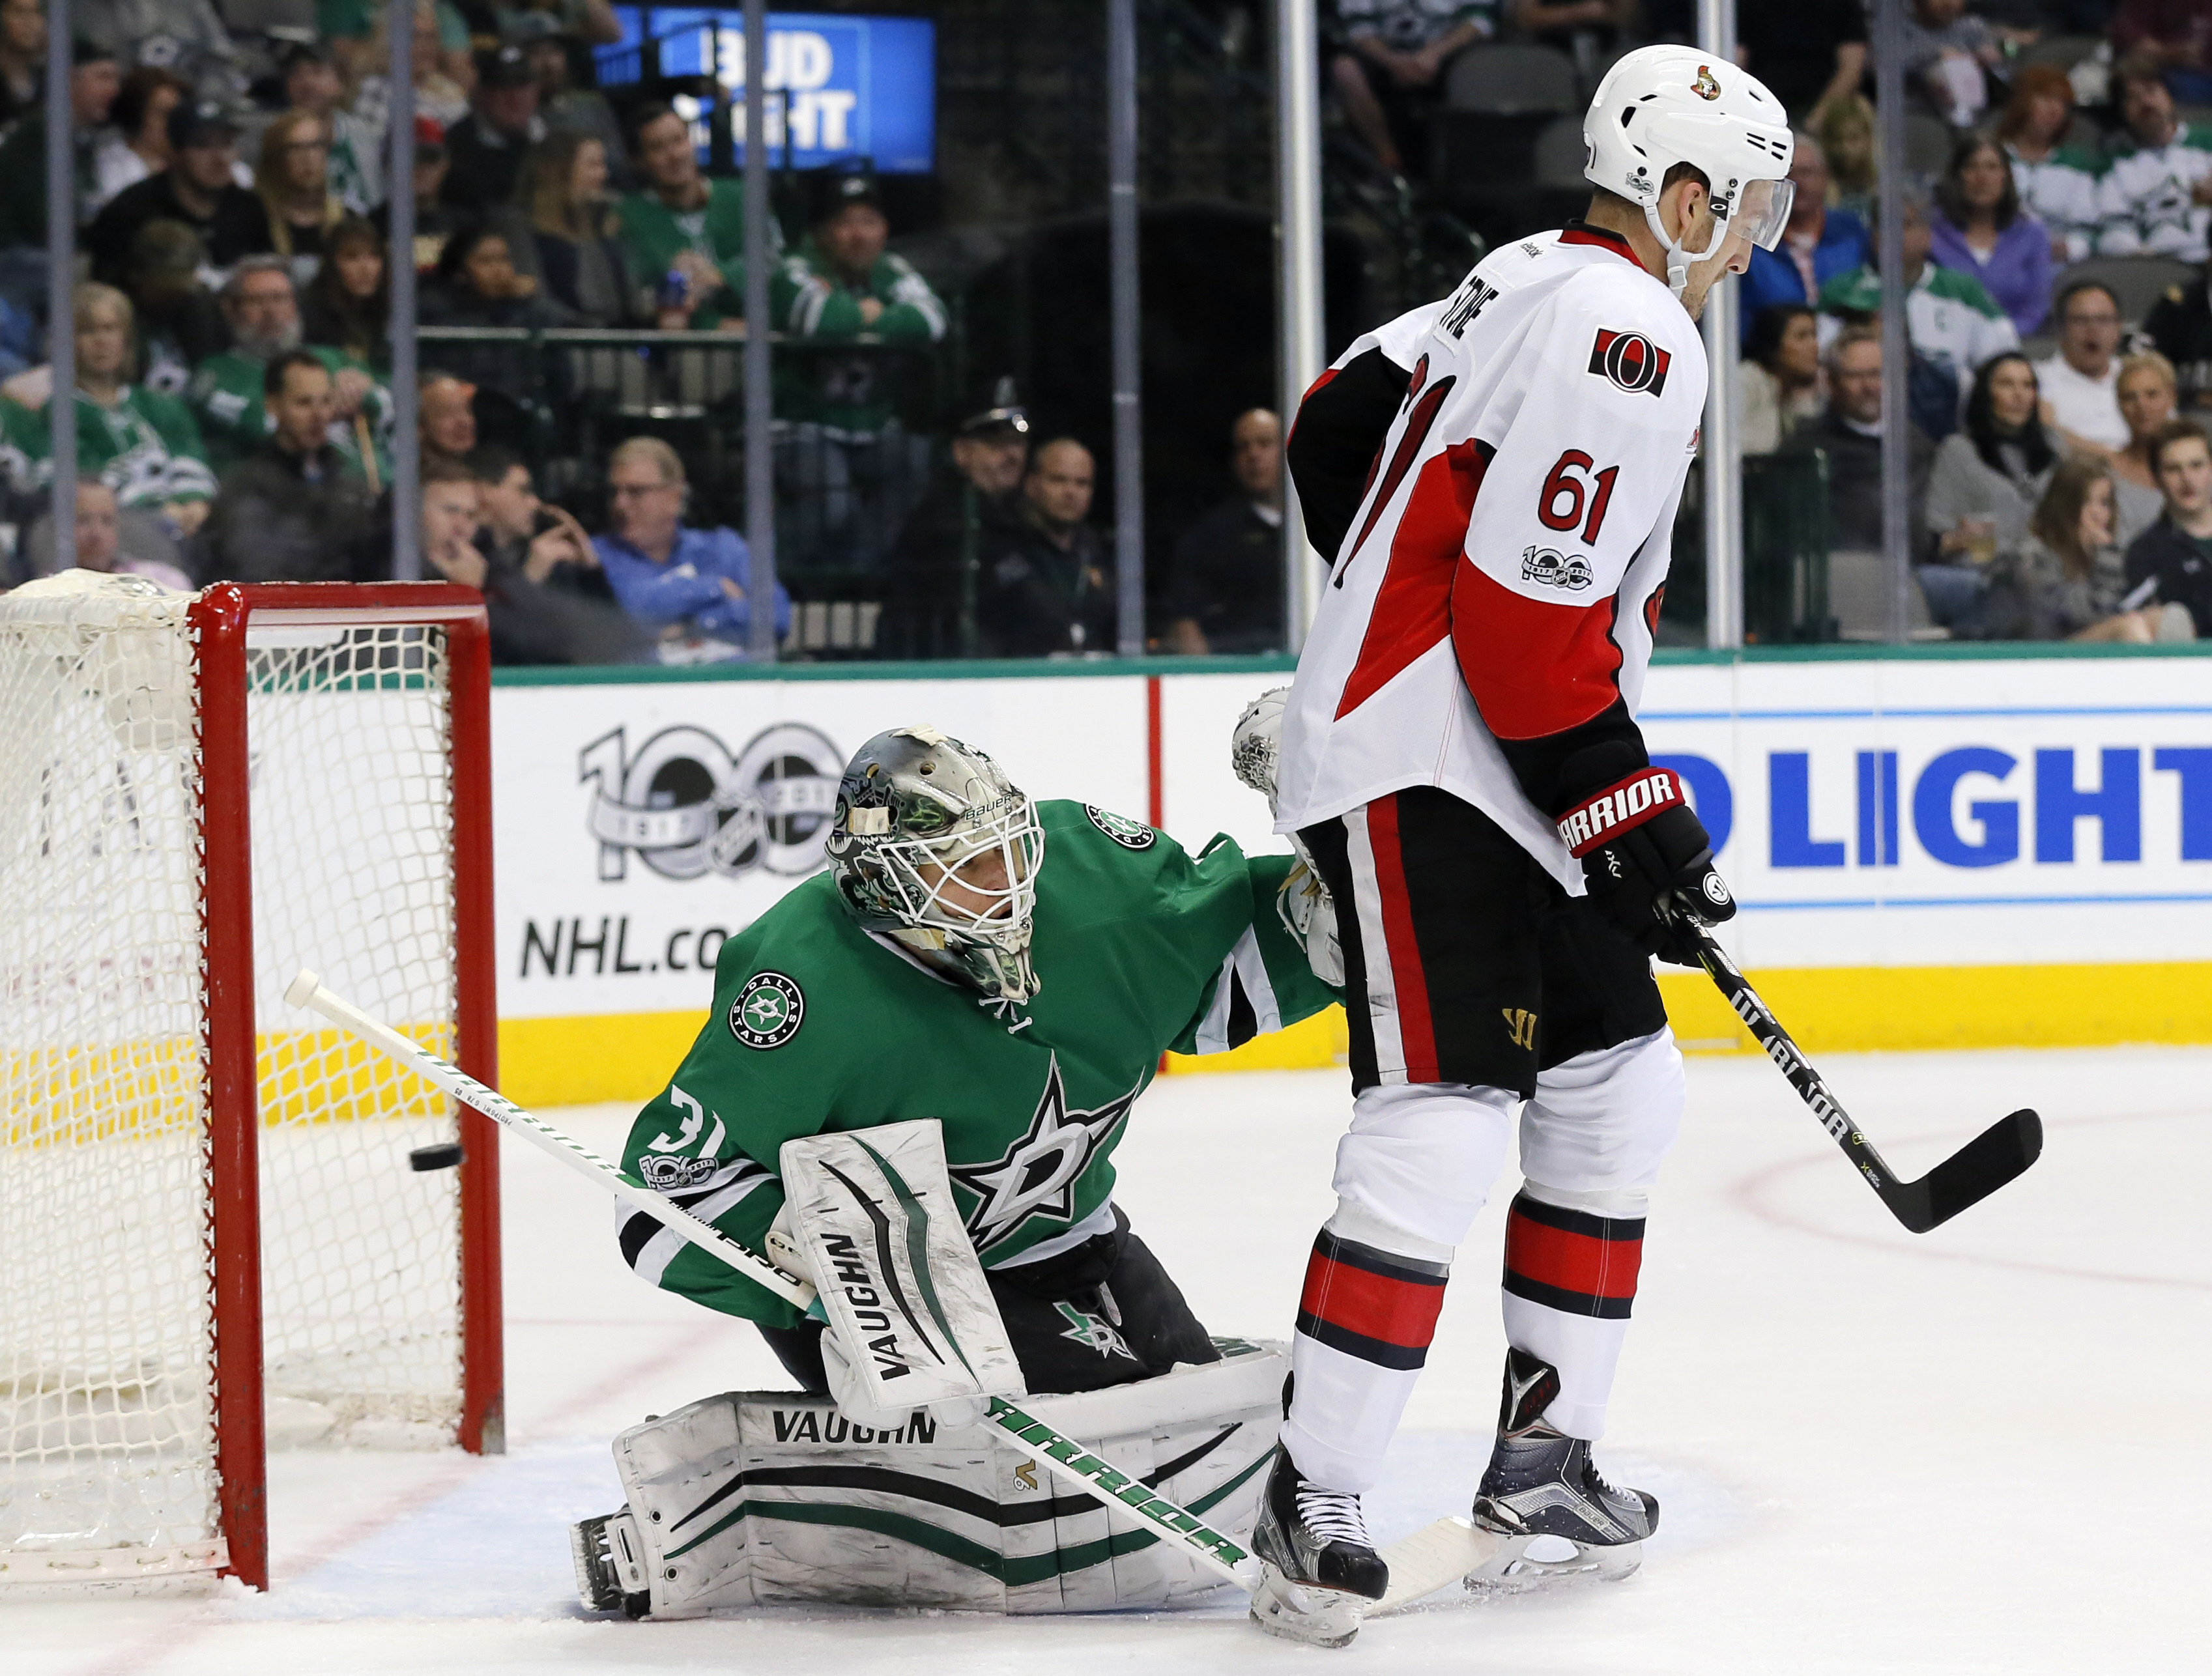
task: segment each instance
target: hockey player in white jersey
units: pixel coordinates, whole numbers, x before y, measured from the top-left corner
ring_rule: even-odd
[[[1352,1121],[1336,1158],[1337,1205],[1313,1248],[1296,1323],[1293,1391],[1254,1545],[1268,1567],[1253,1616],[1275,1634],[1340,1645],[1388,1583],[1360,1510],[1432,1338],[1451,1261],[1518,1131],[1524,1183],[1508,1215],[1503,1303],[1509,1350],[1497,1447],[1473,1504],[1477,1522],[1510,1539],[1492,1568],[1542,1572],[1522,1552],[1538,1535],[1573,1542],[1572,1570],[1625,1576],[1657,1521],[1654,1497],[1608,1485],[1591,1462],[1637,1284],[1647,1193],[1680,1121],[1684,1080],[1649,957],[1688,959],[1673,930],[1679,916],[1723,920],[1735,908],[1676,775],[1650,761],[1636,720],[1680,490],[1695,452],[1708,373],[1695,320],[1712,285],[1778,240],[1789,210],[1790,127],[1772,94],[1733,64],[1682,47],[1650,47],[1625,57],[1601,82],[1584,121],[1593,200],[1586,220],[1497,250],[1446,300],[1362,338],[1305,397],[1288,452],[1310,535],[1334,565],[1286,705],[1277,790],[1279,830],[1297,835],[1335,898],[1352,1025]]]

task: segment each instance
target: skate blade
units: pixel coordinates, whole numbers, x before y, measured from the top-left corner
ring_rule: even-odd
[[[621,1590],[612,1576],[612,1567],[605,1557],[605,1527],[613,1515],[607,1515],[572,1525],[569,1531],[572,1558],[580,1604],[586,1612],[609,1612],[621,1610]]]
[[[1362,1619],[1375,1603],[1365,1597],[1342,1591],[1291,1583],[1273,1564],[1267,1564],[1250,1602],[1250,1618],[1261,1630],[1281,1638],[1323,1648],[1341,1648],[1354,1639]]]
[[[1466,1517],[1454,1516],[1440,1520],[1386,1548],[1382,1556],[1389,1569],[1389,1588],[1383,1598],[1370,1610],[1368,1616],[1383,1616],[1403,1611],[1435,1593],[1461,1581],[1491,1560],[1509,1538],[1477,1526]]]
[[[1607,1545],[1585,1544],[1562,1538],[1532,1534],[1511,1536],[1492,1533],[1500,1545],[1493,1554],[1464,1576],[1468,1593],[1504,1595],[1580,1582],[1621,1581],[1638,1570],[1641,1562],[1641,1541]],[[1541,1558],[1529,1556],[1528,1548],[1544,1543],[1547,1552]],[[1562,1545],[1571,1551],[1565,1557],[1554,1557],[1551,1552]]]

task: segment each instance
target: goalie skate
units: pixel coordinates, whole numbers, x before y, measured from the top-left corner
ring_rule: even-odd
[[[616,1513],[588,1519],[571,1527],[571,1546],[580,1601],[588,1612],[622,1612],[633,1619],[643,1618],[649,1609],[649,1584],[645,1568],[645,1555],[628,1507]]]

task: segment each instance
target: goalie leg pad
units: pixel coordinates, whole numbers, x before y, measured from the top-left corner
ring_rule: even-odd
[[[752,1392],[712,1397],[623,1434],[614,1450],[655,1618],[689,1617],[775,1602],[820,1602],[1029,1613],[1161,1606],[1219,1587],[1218,1577],[1179,1548],[1106,1511],[1095,1497],[1073,1495],[988,1427],[940,1427],[921,1412],[887,1433],[853,1426],[825,1396]],[[1287,1359],[1279,1345],[1220,1339],[1221,1361],[1104,1390],[1028,1400],[1028,1411],[1242,1541],[1250,1533],[1269,1460]]]

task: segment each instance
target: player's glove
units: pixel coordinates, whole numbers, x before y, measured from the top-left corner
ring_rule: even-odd
[[[1671,963],[1698,965],[1692,938],[1674,923],[1676,916],[1705,926],[1733,919],[1736,903],[1713,865],[1711,840],[1685,798],[1680,780],[1670,769],[1639,763],[1630,746],[1608,741],[1579,752],[1562,766],[1561,783],[1593,788],[1571,799],[1558,817],[1558,830],[1572,853],[1581,860],[1591,902],[1642,950]]]
[[[1277,910],[1285,928],[1304,947],[1310,969],[1322,981],[1339,989],[1345,986],[1346,977],[1335,907],[1331,895],[1296,837],[1291,840],[1297,858],[1278,891]]]

